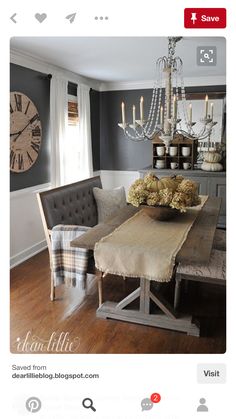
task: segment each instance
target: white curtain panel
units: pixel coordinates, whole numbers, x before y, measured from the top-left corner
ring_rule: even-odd
[[[52,179],[51,179],[53,186],[59,186],[65,184],[65,164],[64,160],[66,145],[66,133],[68,122],[68,108],[67,91],[68,81],[64,77],[57,75],[53,75],[51,80],[50,95],[50,115],[51,137],[51,169]]]
[[[79,122],[79,139],[81,147],[80,148],[80,171],[78,180],[82,180],[93,176],[92,148],[91,139],[91,129],[90,106],[90,97],[89,93],[90,89],[88,86],[80,84],[78,81],[77,94],[78,100]]]

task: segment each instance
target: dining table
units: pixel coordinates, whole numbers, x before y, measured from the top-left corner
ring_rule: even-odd
[[[99,306],[96,312],[97,317],[105,319],[113,319],[177,331],[184,332],[190,335],[200,337],[200,325],[198,321],[194,319],[192,313],[185,313],[177,312],[174,307],[174,301],[168,301],[163,295],[161,283],[155,282],[156,287],[151,285],[154,281],[137,274],[139,281],[139,286],[132,292],[120,301],[116,302],[112,301],[107,301],[103,302],[103,295],[102,291],[103,279],[107,274],[112,272],[107,272],[97,269],[96,274],[98,282]],[[175,267],[180,263],[208,265],[211,253],[221,205],[221,198],[208,196],[205,200],[204,204],[198,212],[180,248],[175,256]],[[71,246],[74,247],[84,248],[93,251],[96,247],[104,238],[109,237],[121,227],[125,230],[127,221],[135,217],[139,211],[143,211],[142,207],[134,207],[131,205],[127,205],[109,218],[93,227],[81,236],[71,241]],[[166,223],[168,229],[172,228],[172,220],[167,221],[157,221],[157,223]],[[138,307],[134,309],[129,307],[132,302],[139,299],[139,303]],[[174,279],[175,268],[173,268],[172,282]],[[175,220],[179,217],[185,217],[180,213]],[[158,309],[153,311],[153,306]]]

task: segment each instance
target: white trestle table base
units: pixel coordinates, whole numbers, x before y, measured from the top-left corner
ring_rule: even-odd
[[[188,315],[182,315],[178,317],[172,306],[160,295],[156,296],[150,289],[150,280],[146,279],[140,279],[140,286],[134,291],[118,303],[108,301],[102,304],[97,310],[96,314],[98,318],[109,319],[113,319],[150,326],[172,330],[186,333],[189,335],[199,337],[200,335],[200,326],[197,322],[193,323],[192,320],[192,316]],[[150,314],[150,303],[151,299],[157,307],[162,311],[158,314]],[[135,310],[127,309],[127,306],[139,297],[139,309]]]

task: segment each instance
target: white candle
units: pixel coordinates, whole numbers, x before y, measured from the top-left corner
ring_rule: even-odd
[[[143,96],[141,96],[140,101],[140,120],[143,121],[143,103],[144,101]]]
[[[125,122],[125,105],[123,101],[121,105],[122,117],[122,123],[124,126]]]
[[[133,124],[135,127],[136,115],[136,109],[134,104],[133,106]]]
[[[192,105],[190,102],[189,109],[189,120],[191,124],[192,122]]]
[[[206,95],[205,98],[205,118],[209,117],[208,116],[208,95]]]
[[[175,121],[177,117],[177,104],[176,95],[174,95],[173,98],[173,117]]]
[[[163,125],[163,106],[161,106],[160,111],[160,124]]]
[[[213,121],[214,107],[214,103],[211,103],[211,118]]]

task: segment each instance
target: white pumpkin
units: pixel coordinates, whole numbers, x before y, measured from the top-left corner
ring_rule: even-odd
[[[217,163],[221,161],[221,154],[215,151],[206,151],[208,152],[204,152],[203,158],[205,162],[213,163]]]
[[[217,162],[218,163],[213,163],[205,161],[204,161],[201,166],[201,170],[208,171],[222,171],[223,169],[223,168],[222,164]]]

